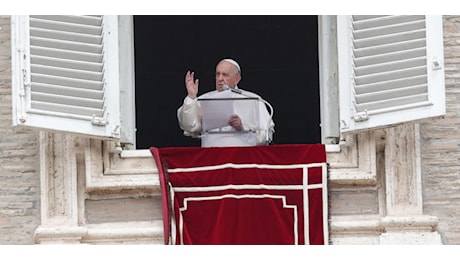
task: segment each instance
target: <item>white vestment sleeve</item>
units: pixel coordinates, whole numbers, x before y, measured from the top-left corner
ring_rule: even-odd
[[[200,108],[197,99],[198,98],[192,99],[187,96],[184,100],[184,102],[182,106],[178,108],[177,113],[178,122],[181,129],[184,130],[184,135],[191,136],[199,136],[202,130]]]

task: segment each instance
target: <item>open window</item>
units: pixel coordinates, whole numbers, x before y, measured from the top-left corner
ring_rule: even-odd
[[[62,131],[118,140],[123,143],[135,144],[135,124],[133,20],[131,16],[12,16],[13,125]],[[321,63],[332,70],[319,72],[325,74],[335,70],[338,74],[337,84],[321,83],[320,88],[339,93],[339,102],[322,117],[338,121],[343,134],[441,115],[445,114],[445,103],[442,31],[442,16],[335,16],[332,24],[336,29],[334,37],[328,38],[336,41],[326,43],[323,38],[326,34],[319,32],[320,49],[324,43],[335,53],[325,57],[320,55]],[[323,107],[328,96],[324,95],[321,102]],[[330,125],[321,122],[323,128]],[[322,20],[333,21],[324,16]],[[329,116],[330,112],[338,116]]]

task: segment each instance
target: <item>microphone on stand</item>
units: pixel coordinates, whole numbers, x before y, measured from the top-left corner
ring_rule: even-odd
[[[270,103],[263,99],[262,99],[259,95],[258,100],[263,102],[265,104],[270,108],[270,115],[265,131],[266,129],[266,144],[269,145],[271,140],[270,139],[270,134],[269,136],[270,129],[269,131],[271,120],[272,122],[274,110]],[[253,97],[243,94],[243,91],[240,89],[232,88],[227,85],[223,85],[223,90],[229,90],[233,92],[244,96],[249,98],[253,98]]]
[[[233,92],[238,94],[242,94],[242,90],[229,87],[228,85],[223,85],[222,88],[223,86],[223,90],[229,90]]]

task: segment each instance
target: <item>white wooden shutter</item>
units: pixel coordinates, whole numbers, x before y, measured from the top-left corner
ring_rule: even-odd
[[[442,21],[442,16],[368,16],[360,15],[358,16],[338,16],[337,21],[339,86],[340,98],[340,117],[342,133],[386,126],[443,115],[445,114],[445,98],[444,75]]]
[[[13,113],[13,125],[34,127],[47,130],[62,131],[83,134],[97,137],[118,139],[120,135],[120,124],[118,48],[117,16],[12,16],[12,37]]]

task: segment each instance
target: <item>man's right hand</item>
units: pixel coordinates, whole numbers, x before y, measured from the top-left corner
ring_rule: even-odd
[[[193,99],[195,99],[197,96],[198,91],[199,79],[194,80],[194,72],[187,71],[186,75],[185,76],[185,85],[187,90],[188,96],[189,97]]]

